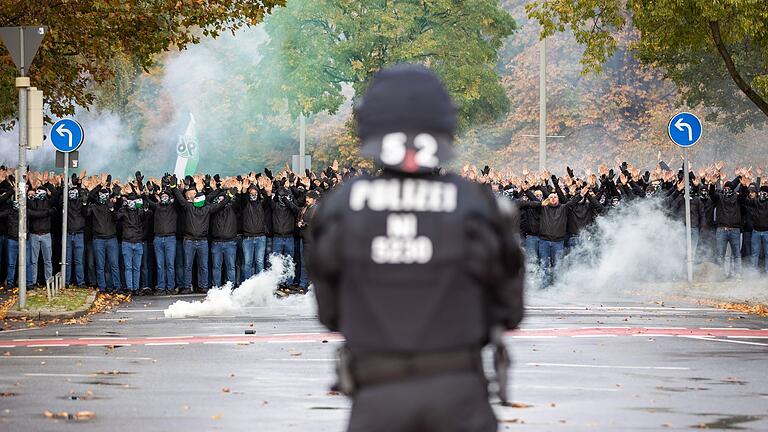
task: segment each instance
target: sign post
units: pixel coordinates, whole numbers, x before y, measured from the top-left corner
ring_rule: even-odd
[[[667,132],[670,140],[684,149],[684,176],[685,194],[686,232],[687,256],[687,279],[690,284],[693,280],[693,260],[692,239],[690,209],[690,186],[688,148],[696,144],[700,139],[702,135],[702,124],[698,117],[685,111],[674,116],[668,124]]]
[[[58,121],[52,126],[50,135],[53,146],[64,155],[64,188],[62,197],[63,203],[62,228],[61,269],[61,276],[63,280],[61,286],[65,288],[68,284],[67,269],[67,243],[68,235],[67,231],[68,213],[69,189],[69,157],[70,153],[77,150],[83,142],[84,134],[82,127],[78,122],[70,119],[63,119]]]
[[[27,233],[26,212],[26,201],[27,197],[26,184],[26,151],[28,146],[27,133],[27,97],[30,85],[30,81],[27,75],[30,66],[47,31],[47,26],[30,26],[26,27],[0,27],[0,38],[9,52],[14,63],[19,70],[19,75],[16,79],[16,86],[19,91],[19,159],[17,183],[17,201],[19,205],[19,247],[17,272],[19,291],[19,307],[23,309],[26,305],[26,237]]]

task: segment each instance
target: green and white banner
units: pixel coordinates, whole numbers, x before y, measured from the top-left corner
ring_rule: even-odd
[[[183,135],[179,136],[177,144],[177,158],[175,166],[174,173],[180,179],[188,175],[193,175],[197,172],[197,168],[199,160],[198,144],[196,130],[196,123],[193,115],[190,113],[190,120]]]

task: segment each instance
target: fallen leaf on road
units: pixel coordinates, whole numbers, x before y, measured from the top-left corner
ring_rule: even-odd
[[[516,418],[512,419],[504,419],[500,420],[500,423],[522,423],[522,421],[520,419]]]
[[[300,356],[303,354],[299,352],[295,352],[297,353],[291,353],[291,356]]]
[[[87,411],[80,411],[75,414],[75,419],[78,420],[87,420],[91,419],[96,416],[93,412]]]
[[[326,394],[329,396],[336,396],[340,395],[340,392],[334,391],[330,391]]]
[[[221,414],[217,414],[213,416],[212,415],[212,420],[220,420],[222,416]]]
[[[3,353],[3,356],[11,356],[11,353],[7,351]]]
[[[222,387],[222,392],[227,393],[229,393],[231,390],[229,388],[225,387],[223,389]]]
[[[528,408],[532,407],[532,405],[520,402],[508,402],[505,406],[513,408]]]

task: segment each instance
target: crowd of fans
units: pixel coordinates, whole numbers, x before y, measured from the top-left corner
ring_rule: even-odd
[[[324,195],[354,175],[376,175],[353,167],[341,168],[336,163],[320,172],[294,173],[288,168],[274,175],[270,170],[231,177],[194,175],[181,178],[168,174],[159,179],[143,177],[140,171],[125,183],[106,174],[88,176],[85,172],[71,175],[67,197],[63,196],[63,177],[49,173],[28,172],[27,180],[27,285],[31,288],[44,284],[60,261],[61,223],[63,200],[68,200],[67,246],[67,284],[98,287],[102,291],[141,295],[202,292],[230,281],[236,285],[266,269],[271,253],[291,257],[296,265],[295,278],[278,290],[277,295],[306,292],[310,283],[303,265],[303,251],[308,239],[305,235],[317,205]],[[541,268],[547,285],[553,282],[556,267],[569,250],[590,239],[584,234],[597,218],[628,201],[639,199],[657,199],[672,218],[685,221],[684,189],[686,177],[691,189],[690,209],[694,247],[700,260],[711,259],[722,265],[726,274],[739,279],[742,273],[742,257],[748,258],[755,270],[768,249],[768,185],[761,185],[762,169],[738,168],[729,180],[722,162],[685,173],[661,161],[650,171],[642,171],[630,163],[617,161],[615,169],[601,164],[595,173],[588,171],[577,174],[570,168],[560,177],[547,172],[496,172],[487,167],[464,166],[460,174],[469,180],[487,185],[493,192],[516,202],[520,210],[520,239],[531,263]],[[18,206],[14,172],[0,166],[0,280],[10,287],[16,284],[18,253]]]

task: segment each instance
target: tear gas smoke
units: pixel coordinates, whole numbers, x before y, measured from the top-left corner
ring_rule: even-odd
[[[311,299],[310,295],[293,298],[280,299],[275,297],[274,293],[279,284],[292,279],[294,275],[294,263],[290,258],[272,254],[269,258],[270,268],[252,277],[235,289],[230,281],[223,286],[210,289],[204,299],[200,301],[177,301],[169,306],[164,312],[166,318],[180,318],[205,315],[223,315],[240,312],[246,307],[271,306],[295,306],[308,309]]]
[[[85,133],[85,140],[80,152],[80,168],[93,173],[110,171],[116,175],[128,174],[113,171],[119,160],[134,159],[133,138],[118,115],[107,111],[87,111],[78,107],[73,117],[83,126]],[[0,163],[9,166],[16,166],[18,162],[18,126],[12,130],[5,132],[0,132]],[[39,171],[54,167],[55,152],[48,138],[38,150],[27,151],[27,159],[31,169]],[[48,125],[45,133],[51,133]]]
[[[529,266],[528,287],[533,289],[536,296],[551,294],[560,298],[564,296],[596,299],[606,297],[615,297],[628,290],[655,282],[685,281],[686,243],[684,222],[671,218],[660,198],[623,201],[618,207],[612,209],[604,216],[598,217],[594,224],[579,236],[579,243],[568,254],[555,271],[555,283],[543,292],[535,292],[543,285],[538,263]]]

